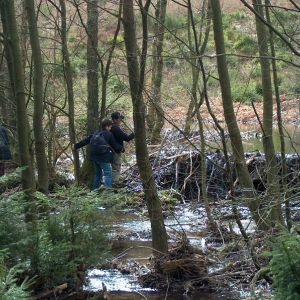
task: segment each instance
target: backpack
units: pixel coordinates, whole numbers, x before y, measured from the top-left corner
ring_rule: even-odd
[[[90,152],[91,154],[95,154],[97,155],[105,153],[107,151],[108,147],[107,143],[103,136],[103,132],[99,131],[95,131],[97,132],[94,132],[90,140]]]
[[[0,154],[4,155],[3,154],[7,151],[7,146],[4,140],[0,138]]]

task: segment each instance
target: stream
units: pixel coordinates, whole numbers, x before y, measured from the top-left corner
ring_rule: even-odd
[[[91,269],[87,271],[88,285],[84,288],[88,291],[97,291],[102,290],[102,283],[106,286],[112,300],[136,300],[140,299],[157,300],[215,300],[244,299],[250,296],[249,290],[249,283],[239,286],[232,286],[233,293],[239,297],[226,294],[200,294],[192,296],[168,292],[161,292],[141,287],[135,275],[129,274],[123,274],[117,269],[103,270],[105,269]],[[139,267],[147,264],[152,256],[151,241],[151,230],[150,223],[147,217],[147,212],[143,213],[137,213],[131,210],[115,211],[112,222],[113,226],[109,236],[112,241],[111,255],[113,263]],[[185,232],[191,245],[201,248],[205,252],[206,247],[209,245],[205,235],[206,219],[206,214],[204,208],[198,205],[196,209],[192,209],[192,205],[184,203],[176,207],[173,216],[169,216],[164,220],[169,237],[169,244],[175,241]],[[246,152],[256,149],[263,151],[260,128],[256,125],[240,125],[241,132],[243,132],[243,142]],[[300,152],[300,141],[299,126],[290,124],[285,127],[287,147],[286,153],[293,153]],[[244,217],[242,221],[247,228],[247,231],[251,231],[252,224],[246,219],[249,214],[248,208],[244,208],[242,212]],[[274,142],[277,153],[280,151],[280,142],[278,132],[278,128],[274,126]],[[228,214],[228,209],[222,205],[221,210],[226,210],[217,212],[222,215]],[[239,235],[239,231],[235,226],[234,221],[231,228]],[[225,241],[221,241],[220,245],[211,245],[214,247],[223,246]],[[208,139],[211,144],[218,143],[213,139]],[[214,138],[214,133],[210,135]],[[145,271],[137,269],[141,272]]]
[[[111,253],[113,257],[111,262],[129,264],[137,268],[142,265],[147,264],[152,255],[151,244],[151,233],[149,220],[145,217],[132,211],[123,210],[115,213],[113,219],[113,227],[110,234],[111,239],[113,242]],[[96,269],[90,269],[87,274],[89,283],[85,290],[96,291],[102,290],[102,283],[104,283],[110,293],[110,299],[119,300],[129,299],[134,300],[142,299],[157,300],[169,299],[170,300],[217,300],[242,299],[240,298],[234,298],[230,295],[212,294],[200,294],[191,296],[176,294],[169,292],[159,292],[155,290],[147,289],[141,287],[134,275],[128,274],[123,274],[117,269],[106,270]],[[190,205],[186,204],[181,204],[174,210],[174,215],[166,218],[165,223],[170,240],[170,243],[178,239],[178,234],[185,232],[191,244],[195,246],[200,247],[205,251],[207,244],[202,232],[205,226],[205,210],[192,211]],[[142,268],[139,272],[143,272]]]

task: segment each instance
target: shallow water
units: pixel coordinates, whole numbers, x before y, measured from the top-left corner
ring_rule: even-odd
[[[123,262],[138,267],[147,263],[152,255],[150,224],[148,218],[126,211],[118,211],[114,216],[114,222],[113,229],[110,234],[111,239],[120,234],[125,238],[113,240],[113,244],[111,252],[113,256],[112,261],[119,264]],[[219,300],[240,299],[238,298],[233,298],[227,295],[207,294],[199,294],[192,297],[185,295],[164,292],[162,293],[154,290],[142,288],[138,283],[137,278],[130,274],[123,274],[118,270],[105,270],[93,269],[88,271],[88,277],[89,283],[85,290],[97,291],[102,289],[102,283],[104,283],[111,295],[111,299],[120,300],[130,299],[133,300],[138,299],[161,300],[165,299],[174,300]],[[200,230],[205,227],[204,218],[204,212],[198,211],[196,213],[191,210],[189,205],[181,205],[176,211],[176,216],[171,216],[166,219],[166,227],[171,241],[173,236],[175,241],[175,236],[183,230],[187,235],[191,244],[204,248],[206,247],[205,240]],[[138,269],[140,273],[144,271]]]
[[[264,150],[261,137],[262,133],[261,129],[258,124],[238,124],[242,135],[242,140],[245,152],[251,152],[255,150],[258,150],[264,154]],[[292,154],[300,152],[300,126],[293,124],[284,124],[284,132],[285,150],[286,154]],[[278,126],[273,126],[273,138],[274,148],[276,153],[280,153],[281,150],[280,145],[280,136]],[[229,143],[229,149],[231,147]]]
[[[168,292],[158,292],[154,290],[141,288],[134,277],[135,276],[121,274],[121,272],[117,270],[97,270],[95,269],[88,272],[88,276],[90,283],[86,289],[88,290],[95,291],[102,290],[102,282],[106,285],[107,289],[112,297],[109,299],[122,300],[129,299],[133,300],[137,299],[162,300],[166,299],[173,300],[220,300],[239,299],[223,295],[209,294],[198,294],[191,297],[186,295],[182,295]],[[140,296],[143,295],[144,297]]]

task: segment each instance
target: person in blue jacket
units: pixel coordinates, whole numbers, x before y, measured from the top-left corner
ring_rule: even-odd
[[[5,163],[6,161],[11,159],[12,157],[10,149],[9,140],[7,130],[6,128],[0,125],[0,176],[3,176],[5,173]]]
[[[110,188],[112,185],[112,167],[114,152],[118,152],[122,150],[122,146],[116,143],[115,139],[113,135],[110,131],[112,126],[112,122],[109,118],[104,118],[101,123],[101,127],[100,131],[101,131],[104,138],[108,145],[107,150],[103,153],[99,154],[95,153],[90,153],[90,160],[92,161],[94,168],[94,177],[92,186],[92,190],[99,189],[102,181],[102,175],[105,178],[104,183],[104,188]],[[93,134],[91,134],[73,146],[75,150],[89,144]]]

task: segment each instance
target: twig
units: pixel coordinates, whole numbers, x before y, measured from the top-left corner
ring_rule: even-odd
[[[122,122],[123,126],[124,124],[126,128],[132,133],[134,133],[133,129],[131,127],[130,128],[128,124],[127,126],[127,124],[124,120],[123,118]]]
[[[130,247],[127,249],[126,249],[122,252],[112,259],[112,261],[116,260],[122,257],[129,251],[134,248],[133,247],[132,245],[131,247]]]
[[[163,158],[166,160],[169,160],[180,157],[188,155],[185,153],[179,153],[181,154],[178,154],[171,156]]]
[[[167,134],[166,133],[162,141],[161,142],[160,146],[158,150],[158,155],[156,157],[154,163],[153,161],[153,165],[152,167],[154,168],[159,158],[159,156],[165,143],[167,138]]]
[[[135,293],[139,295],[144,299],[148,300],[148,298],[139,292],[137,291],[132,291]]]

